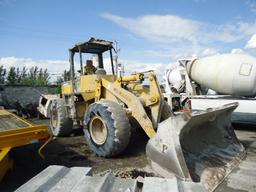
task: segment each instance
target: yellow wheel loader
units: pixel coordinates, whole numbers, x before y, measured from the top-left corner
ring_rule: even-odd
[[[240,161],[244,156],[245,152],[243,147],[237,139],[230,122],[230,116],[233,110],[237,107],[236,103],[202,112],[185,112],[173,113],[169,108],[162,95],[160,87],[155,74],[151,71],[122,76],[114,65],[112,55],[115,50],[112,45],[113,42],[91,38],[89,41],[76,44],[73,48],[69,49],[70,57],[70,81],[66,82],[62,85],[62,92],[60,98],[52,100],[50,125],[53,135],[58,136],[64,136],[70,134],[74,122],[79,123],[83,126],[85,137],[88,145],[97,155],[105,157],[111,157],[120,154],[127,146],[129,142],[131,134],[131,126],[129,119],[134,118],[150,139],[145,150],[154,170],[161,175],[167,177],[175,176],[183,180],[190,181],[201,182],[208,190],[213,190]],[[103,58],[109,58],[110,62],[103,62]],[[110,68],[111,74],[105,71],[106,68]],[[88,58],[88,53],[92,56],[90,61]],[[84,58],[87,58],[87,62],[83,62]],[[110,55],[105,55],[108,51]]]

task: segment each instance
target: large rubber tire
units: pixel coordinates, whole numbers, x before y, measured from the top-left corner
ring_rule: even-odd
[[[52,103],[50,113],[50,130],[53,136],[59,137],[63,136],[67,136],[71,133],[73,126],[73,122],[71,118],[69,118],[67,112],[64,101],[60,99],[56,100],[55,99]]]
[[[84,132],[87,143],[93,152],[99,156],[106,157],[110,157],[115,156],[121,153],[127,146],[129,142],[131,134],[131,127],[126,113],[120,105],[116,103],[111,101],[104,100],[91,104],[88,109],[84,116]],[[96,127],[102,127],[103,131],[98,134],[96,130],[100,130]]]

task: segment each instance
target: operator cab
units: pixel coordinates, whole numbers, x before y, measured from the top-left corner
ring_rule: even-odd
[[[103,53],[109,51],[109,55],[111,66],[112,75],[115,75],[115,71],[113,62],[112,49],[114,49],[112,45],[113,43],[114,42],[91,38],[89,41],[76,44],[73,48],[69,49],[70,57],[70,79],[73,80],[75,79],[75,54],[78,53],[79,57],[79,62],[80,64],[78,72],[81,75],[88,75],[95,74],[106,75],[106,72],[104,67],[103,58]],[[88,55],[87,56],[87,60],[83,61],[85,54],[91,54],[91,58],[88,59]]]

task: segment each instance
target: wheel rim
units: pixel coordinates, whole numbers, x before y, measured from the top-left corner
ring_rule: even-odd
[[[92,139],[97,145],[101,145],[104,144],[107,138],[107,128],[102,118],[98,116],[94,116],[91,120],[89,125],[89,129],[90,135]]]
[[[51,125],[53,126],[51,126],[54,130],[57,126],[57,110],[54,108],[51,113]]]

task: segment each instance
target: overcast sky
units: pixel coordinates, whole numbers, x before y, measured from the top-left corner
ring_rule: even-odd
[[[68,62],[68,48],[72,47],[76,42],[87,40],[91,37],[117,41],[121,50],[119,56],[120,60],[125,66],[127,72],[155,69],[158,75],[162,74],[167,65],[174,63],[177,59],[195,56],[201,57],[218,53],[236,53],[245,52],[256,56],[256,0],[181,0],[177,1],[165,0],[110,0],[106,1],[98,0],[89,1],[81,0],[68,1],[56,0],[0,0],[0,65],[11,66],[32,66],[47,67],[52,74],[58,74],[69,67]]]

